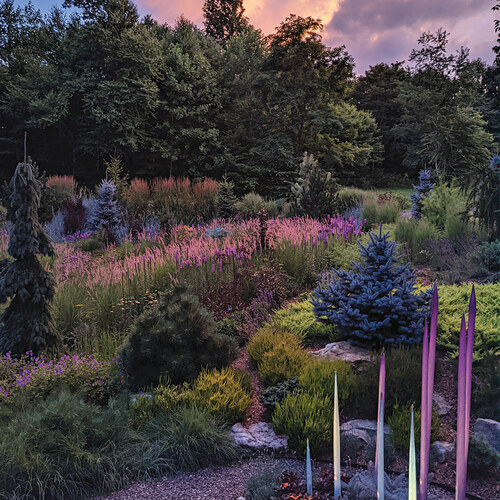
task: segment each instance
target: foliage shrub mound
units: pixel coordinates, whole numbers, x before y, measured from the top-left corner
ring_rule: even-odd
[[[108,361],[101,361],[92,355],[66,355],[54,360],[48,360],[45,356],[37,357],[30,354],[16,358],[12,357],[8,354],[0,358],[0,406],[5,412],[10,407],[16,408],[20,405],[45,398],[52,392],[63,386],[68,388],[72,392],[80,392],[85,401],[99,404],[106,405],[110,397],[118,392],[123,386],[124,381],[121,375],[119,366],[116,360]]]
[[[251,392],[248,388],[243,386],[240,374],[229,368],[223,368],[222,370],[202,371],[194,383],[193,388],[193,397],[195,402],[200,408],[204,409],[220,418],[222,420],[232,424],[243,420],[251,404]]]
[[[299,339],[291,333],[286,331],[278,331],[269,327],[265,327],[261,329],[252,337],[247,346],[248,353],[252,361],[257,364],[263,359],[265,353],[272,350],[276,346],[283,344],[287,344],[293,348],[300,349],[302,345]]]
[[[303,369],[302,373],[299,378],[300,387],[305,391],[310,393],[332,398],[334,393],[334,373],[337,372],[338,397],[341,408],[349,397],[356,383],[356,374],[350,363],[339,360],[331,361],[327,359],[312,358]]]
[[[500,283],[493,284],[475,285],[477,309],[474,343],[474,360],[479,361],[487,355],[500,356]],[[459,332],[456,325],[460,323],[462,312],[466,310],[472,288],[472,284],[460,284],[462,285],[440,286],[439,291],[439,311],[437,337],[437,345],[450,351],[454,356],[458,355]]]
[[[480,249],[479,255],[480,263],[484,266],[489,270],[500,274],[500,240],[497,240],[489,243],[487,242],[483,243]]]
[[[407,403],[403,405],[396,403],[392,408],[391,416],[388,419],[388,424],[390,428],[390,439],[395,449],[405,455],[408,451],[410,440],[411,409],[412,403]],[[433,410],[431,422],[431,443],[440,439],[440,419],[437,413]],[[415,442],[417,451],[420,445],[420,427],[421,411],[419,409],[414,411],[414,420]]]
[[[265,352],[257,367],[260,377],[265,385],[275,385],[288,379],[298,377],[308,359],[309,355],[301,348],[283,342],[273,347],[272,350]]]
[[[421,342],[426,304],[430,297],[430,293],[416,294],[416,277],[408,265],[397,265],[402,257],[396,255],[396,243],[388,241],[389,233],[382,235],[382,226],[378,235],[371,233],[368,245],[364,246],[360,243],[360,252],[365,262],[356,266],[354,271],[333,270],[333,279],[328,286],[321,285],[315,289],[312,299],[313,309],[319,321],[338,325],[341,334],[360,343],[378,347],[388,344],[412,344]]]
[[[305,456],[306,446],[306,440],[309,439],[312,456],[317,456],[331,448],[333,427],[333,405],[330,397],[304,392],[286,396],[281,404],[277,403],[273,416],[273,423],[278,432],[282,432],[288,435],[290,447],[301,455]]]
[[[194,379],[203,368],[212,368],[225,366],[233,358],[236,347],[235,340],[217,332],[216,325],[211,315],[200,303],[198,298],[190,293],[185,285],[177,284],[162,297],[161,302],[156,306],[143,312],[138,318],[122,351],[123,363],[127,370],[130,387],[135,390],[148,385],[157,383],[160,378],[169,379],[175,384]]]
[[[473,437],[471,437],[469,443],[469,450],[467,466],[467,474],[473,477],[483,477],[491,473],[492,469],[496,469],[496,474],[498,477],[498,468],[500,464],[500,453],[494,451],[488,444],[481,440],[477,440]]]
[[[285,380],[285,381],[274,386],[270,386],[263,391],[261,398],[261,402],[264,407],[272,412],[274,409],[276,404],[282,402],[286,395],[292,394],[299,389],[298,382],[296,378]]]
[[[386,353],[386,387],[391,389],[386,391],[386,415],[390,416],[393,408],[396,404],[405,405],[414,403],[418,408],[421,397],[421,361],[422,353],[421,349],[416,347],[408,348],[394,348]],[[357,374],[351,397],[346,402],[346,409],[360,418],[371,418],[377,414],[378,398],[379,363],[369,363],[361,370]]]
[[[276,311],[273,315],[269,325],[274,331],[290,332],[298,338],[302,340],[313,337],[326,337],[333,340],[335,337],[336,329],[335,325],[321,323],[317,321],[314,315],[312,304],[307,300],[294,303]]]

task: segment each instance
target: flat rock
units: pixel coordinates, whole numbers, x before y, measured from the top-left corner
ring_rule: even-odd
[[[274,431],[270,424],[263,422],[258,422],[260,423],[253,424],[247,428],[243,427],[241,423],[234,424],[231,429],[231,436],[237,445],[246,446],[251,448],[264,450],[269,449],[276,451],[286,451],[288,447],[288,437],[283,435],[277,435]]]
[[[486,442],[490,447],[500,453],[500,422],[492,419],[486,419],[478,418],[474,425],[474,437],[478,440],[482,440]]]
[[[353,363],[368,362],[372,361],[373,357],[370,351],[360,347],[352,345],[352,344],[346,341],[341,341],[328,344],[324,348],[314,352],[312,354],[317,357],[325,357],[334,360],[341,360]]]
[[[346,422],[342,424],[340,429],[342,433],[354,436],[361,440],[368,445],[369,445],[376,440],[377,428],[377,422],[373,420],[356,419]],[[390,430],[388,425],[384,425],[384,435],[389,435]]]
[[[436,410],[439,415],[445,415],[449,413],[451,409],[451,406],[441,394],[435,392],[433,395],[433,400],[434,406]]]
[[[432,450],[435,458],[439,463],[443,463],[449,461],[453,459],[455,454],[455,447],[453,443],[451,443],[440,441],[435,441],[432,445]]]

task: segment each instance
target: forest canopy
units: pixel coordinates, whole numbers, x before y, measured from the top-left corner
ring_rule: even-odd
[[[291,14],[268,37],[249,23],[241,0],[206,0],[204,30],[182,17],[172,26],[160,24],[149,15],[141,19],[134,4],[128,0],[68,0],[45,16],[31,4],[17,8],[11,0],[4,0],[0,5],[0,178],[10,177],[17,162],[23,160],[25,131],[30,155],[46,173],[73,174],[84,184],[92,184],[104,175],[106,161],[118,157],[131,176],[188,176],[195,179],[207,176],[219,179],[226,173],[240,194],[254,189],[264,195],[281,196],[289,191],[289,184],[296,178],[304,152],[312,153],[324,169],[343,184],[392,185],[416,179],[421,168],[432,167],[443,177],[460,175],[474,165],[488,163],[500,140],[499,55],[492,65],[470,58],[467,47],[454,54],[447,51],[448,32],[423,33],[407,61],[373,65],[364,75],[355,76],[355,62],[344,47],[327,47],[322,38],[323,25],[320,20]]]

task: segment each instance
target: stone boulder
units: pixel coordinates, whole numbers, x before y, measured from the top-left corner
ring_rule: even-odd
[[[500,422],[492,419],[486,419],[478,418],[474,425],[474,437],[479,441],[483,440],[487,444],[494,450],[497,452],[500,452]]]
[[[345,340],[328,344],[322,349],[312,352],[313,356],[327,358],[331,360],[341,360],[353,363],[369,362],[373,360],[372,354],[369,350],[355,346]]]
[[[349,421],[342,424],[340,429],[342,434],[350,435],[355,437],[362,441],[367,445],[372,445],[376,443],[377,426],[377,422],[373,420],[356,419],[356,420]],[[388,425],[384,425],[384,433],[385,437],[388,437],[390,430]]]
[[[435,458],[439,463],[443,463],[449,461],[453,459],[455,455],[455,447],[453,443],[451,443],[440,441],[435,441],[431,447]]]
[[[283,435],[277,435],[274,431],[270,424],[263,422],[258,422],[260,423],[253,424],[246,428],[240,423],[234,424],[231,429],[231,437],[237,445],[249,447],[255,449],[263,450],[286,451],[288,447],[288,437]]]
[[[439,415],[441,416],[445,415],[449,413],[451,409],[451,406],[441,394],[435,392],[433,395],[433,403],[434,407]]]

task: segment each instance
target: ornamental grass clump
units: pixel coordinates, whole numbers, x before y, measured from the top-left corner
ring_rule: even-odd
[[[261,329],[252,337],[247,346],[247,350],[251,360],[257,365],[263,358],[265,353],[272,350],[276,346],[282,344],[286,344],[295,349],[301,349],[302,346],[300,340],[294,335],[288,332],[282,331],[277,331],[269,327],[265,327]]]
[[[389,241],[389,232],[383,235],[381,226],[379,234],[370,233],[370,241],[366,247],[359,242],[361,256],[365,262],[356,265],[353,271],[346,271],[339,269],[332,269],[333,280],[327,285],[316,287],[312,297],[313,309],[318,321],[336,324],[345,337],[359,343],[379,348],[385,345],[411,344],[420,343],[422,338],[423,322],[427,304],[430,297],[430,292],[416,293],[416,276],[408,265],[398,265],[401,259],[396,253],[396,243]]]

